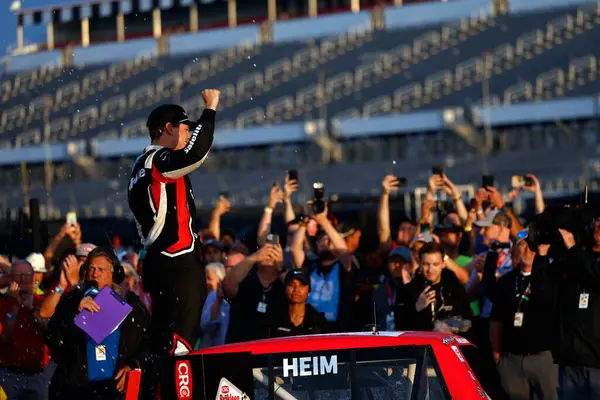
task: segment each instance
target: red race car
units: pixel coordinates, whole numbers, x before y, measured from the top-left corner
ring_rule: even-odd
[[[467,360],[469,352],[475,351],[474,346],[462,337],[451,334],[427,332],[366,332],[360,333],[303,336],[255,341],[222,346],[190,352],[179,342],[174,347],[174,357],[170,360],[172,373],[168,373],[161,385],[161,399],[241,400],[246,399],[318,400],[439,399],[489,399],[477,379]]]

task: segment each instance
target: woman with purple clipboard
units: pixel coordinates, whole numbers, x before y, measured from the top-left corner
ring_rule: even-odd
[[[125,301],[120,297],[121,289],[119,285],[124,279],[124,271],[111,249],[99,247],[89,253],[86,263],[81,267],[81,273],[84,283],[83,287],[65,294],[58,304],[56,311],[49,323],[47,341],[52,357],[57,364],[57,368],[50,385],[50,399],[60,399],[81,398],[86,400],[103,399],[118,399],[122,398],[128,371],[144,368],[149,357],[147,332],[149,324],[149,317],[145,307],[138,297],[132,293],[127,293]]]

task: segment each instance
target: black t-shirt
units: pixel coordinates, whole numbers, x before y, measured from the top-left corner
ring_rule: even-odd
[[[230,312],[230,321],[227,334],[227,343],[232,343],[262,339],[262,335],[265,329],[266,320],[272,313],[277,314],[282,307],[287,304],[285,296],[285,290],[283,282],[278,278],[273,282],[269,288],[263,288],[258,276],[258,268],[254,267],[240,284],[237,295],[233,298],[229,300],[231,305]]]
[[[416,303],[420,295],[428,284],[425,283],[425,279],[423,275],[416,275],[414,279],[409,283],[399,287],[396,295],[395,320],[395,325],[397,330],[409,330],[432,331],[434,327],[433,320],[441,320],[453,317],[461,317],[468,320],[472,320],[472,313],[464,286],[459,282],[454,273],[446,269],[443,269],[440,282],[434,285],[431,285],[431,289],[436,291],[436,300],[434,306],[434,316],[430,306],[419,312],[416,311]]]
[[[289,316],[289,312],[286,307],[280,308],[276,314],[271,314],[267,324],[265,336],[270,338],[296,336],[300,335],[319,334],[330,332],[330,326],[323,313],[319,312],[309,304],[306,304],[304,319],[301,325],[297,326],[293,324]]]
[[[551,349],[552,311],[548,304],[542,304],[532,291],[527,289],[531,281],[531,275],[527,276],[521,273],[519,269],[515,269],[499,279],[495,291],[495,299],[490,318],[494,321],[502,323],[502,352],[521,354],[537,353]],[[521,327],[515,326],[515,319],[521,320]],[[523,313],[516,317],[515,313]]]

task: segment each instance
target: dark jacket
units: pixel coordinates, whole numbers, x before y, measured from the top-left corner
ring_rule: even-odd
[[[78,308],[80,302],[84,296],[84,290],[75,290],[65,295],[58,304],[55,313],[49,323],[47,337],[47,344],[53,359],[57,364],[57,368],[52,380],[52,385],[59,387],[85,387],[88,383],[86,345],[86,334],[73,323],[75,316],[79,313]],[[120,325],[120,334],[119,353],[115,368],[115,374],[126,365],[133,369],[138,368],[144,369],[149,358],[148,339],[149,316],[145,307],[136,294],[128,293],[125,300],[134,308]],[[116,381],[112,380],[106,384],[116,385]]]
[[[495,286],[494,295],[494,302],[490,319],[502,323],[502,351],[515,354],[536,354],[551,349],[551,340],[554,328],[552,324],[553,313],[551,308],[544,302],[543,298],[533,291],[527,295],[528,278],[522,275],[520,268],[516,268],[500,278]],[[522,326],[515,328],[515,315],[518,311],[523,314]]]
[[[549,257],[536,255],[532,272],[532,293],[542,296],[548,306],[552,308],[554,317],[553,326],[553,355],[556,363],[568,366],[582,366],[596,368],[600,368],[600,261],[597,253],[588,252],[576,245],[566,252],[564,259],[550,263]],[[584,292],[589,295],[588,307],[584,309],[579,307],[580,297]]]
[[[400,331],[404,330],[433,331],[432,312],[429,306],[418,313],[416,310],[416,304],[419,297],[425,287],[425,280],[424,276],[419,274],[410,283],[398,289],[396,301],[395,321],[396,329]],[[435,307],[437,320],[458,316],[468,319],[472,319],[472,313],[464,286],[459,282],[454,273],[445,269],[442,272],[441,281],[437,284],[432,286],[432,289],[436,291],[436,298]]]
[[[263,337],[270,338],[283,337],[314,334],[330,333],[330,325],[323,313],[318,312],[312,305],[306,303],[305,310],[305,314],[303,322],[300,326],[296,326],[291,322],[287,308],[281,308],[279,312],[271,315],[267,323],[266,331]]]

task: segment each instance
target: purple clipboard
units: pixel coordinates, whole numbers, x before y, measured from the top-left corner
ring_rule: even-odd
[[[97,344],[101,344],[111,333],[115,331],[132,310],[131,306],[113,290],[107,286],[100,291],[94,299],[100,308],[99,312],[91,312],[85,309],[77,315],[74,320],[75,325],[81,329]]]

